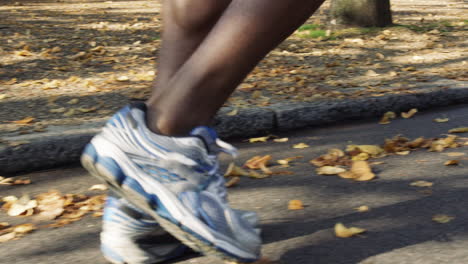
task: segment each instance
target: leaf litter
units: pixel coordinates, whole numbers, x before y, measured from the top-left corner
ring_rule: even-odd
[[[0,243],[19,238],[37,229],[44,228],[56,228],[64,226],[80,220],[88,214],[97,217],[102,216],[102,211],[106,198],[105,194],[90,195],[76,194],[63,194],[55,189],[39,194],[32,198],[28,195],[24,195],[19,198],[15,196],[7,196],[2,198],[1,203],[1,209],[10,216],[17,217],[31,217],[31,220],[38,222],[45,222],[45,225],[37,225],[32,223],[28,223],[12,226],[7,223],[0,223]]]

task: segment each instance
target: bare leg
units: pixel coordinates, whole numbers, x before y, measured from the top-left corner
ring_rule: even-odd
[[[162,35],[162,43],[158,65],[158,73],[155,81],[153,87],[152,95],[157,97],[167,84],[170,79],[192,54],[207,35],[231,1],[232,0],[163,0],[163,15],[164,29]]]
[[[148,119],[150,128],[163,134],[170,135],[184,135],[194,127],[200,125],[209,125],[215,114],[235,88],[266,54],[288,36],[299,26],[321,5],[324,0],[283,0],[279,1],[263,0],[233,0],[221,16],[216,24],[196,50],[172,77],[161,92],[152,96],[148,101]]]

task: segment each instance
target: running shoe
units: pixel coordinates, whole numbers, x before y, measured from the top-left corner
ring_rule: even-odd
[[[153,218],[127,202],[123,198],[119,198],[112,196],[108,196],[104,209],[102,229],[100,237],[101,241],[101,251],[106,260],[114,264],[151,264],[163,262],[193,253],[190,249],[165,231]]]
[[[214,255],[229,261],[246,262],[253,262],[260,258],[261,241],[259,231],[246,220],[239,211],[234,210],[227,204],[226,191],[219,169],[218,155],[223,151],[234,156],[238,153],[234,147],[220,140],[213,129],[206,127],[195,127],[187,137],[168,137],[151,132],[146,126],[146,106],[142,102],[125,107],[114,115],[99,134],[94,137],[85,149],[81,160],[84,167],[97,177],[107,182],[114,191],[151,216],[167,231],[192,249],[207,255]]]

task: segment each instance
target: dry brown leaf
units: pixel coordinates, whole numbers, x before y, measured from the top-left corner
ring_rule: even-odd
[[[27,117],[25,118],[20,120],[12,121],[10,122],[13,123],[21,125],[27,125],[33,122],[35,118],[33,117]]]
[[[14,232],[18,234],[24,234],[29,233],[36,229],[36,226],[34,224],[28,223],[27,224],[23,224],[12,227],[13,231]]]
[[[94,184],[96,185],[92,185],[88,190],[93,191],[91,190],[95,190],[104,191],[108,189],[108,186],[104,184]]]
[[[310,161],[310,163],[318,167],[327,166],[333,166],[340,165],[345,166],[350,165],[350,161],[348,157],[346,157],[344,152],[342,150],[338,149],[330,149],[327,154],[321,156]]]
[[[0,230],[4,229],[11,226],[10,225],[8,222],[7,222],[0,222]]]
[[[348,145],[346,149],[346,151],[351,152],[355,150],[357,150],[360,152],[366,153],[373,157],[377,157],[383,153],[385,151],[380,146],[376,145]]]
[[[85,210],[75,210],[71,211],[68,211],[62,214],[60,218],[63,219],[80,219],[88,212]]]
[[[418,111],[418,109],[414,108],[412,109],[407,112],[403,112],[402,111],[401,116],[406,119],[410,118],[415,115]]]
[[[449,222],[456,218],[455,217],[443,214],[437,214],[432,217],[432,219],[433,221],[439,223],[444,224]]]
[[[386,112],[383,116],[379,122],[379,124],[389,124],[391,119],[395,119],[396,118],[396,114],[393,112]]]
[[[354,209],[357,210],[359,212],[366,212],[370,210],[371,209],[367,206],[363,205],[364,206],[360,206]]]
[[[334,228],[335,234],[337,237],[344,238],[348,238],[362,233],[366,232],[366,230],[361,228],[353,227],[348,228],[341,223],[337,223]]]
[[[62,113],[66,111],[67,109],[64,107],[59,107],[61,108],[50,109],[49,112],[54,113]]]
[[[3,235],[0,235],[0,243],[2,243],[12,240],[16,238],[16,233],[14,232],[10,232]]]
[[[300,210],[304,209],[304,208],[303,204],[301,200],[290,200],[288,204],[288,210]]]
[[[468,127],[457,127],[459,128],[450,129],[449,132],[450,133],[467,133],[468,131]]]
[[[37,209],[39,210],[39,214],[36,217],[37,220],[41,220],[45,221],[54,219],[61,215],[64,211],[65,198],[63,196],[60,192],[53,190],[46,193],[41,193],[36,197],[38,204]]]
[[[452,166],[459,165],[459,160],[449,160],[445,162],[444,165],[447,166]]]
[[[95,212],[91,215],[94,217],[102,217],[103,216],[103,212],[101,211],[97,212]]]
[[[63,114],[63,116],[68,117],[69,117],[76,114],[77,113],[76,109],[72,108],[70,109]]]
[[[340,167],[334,166],[324,166],[317,169],[316,170],[317,174],[322,175],[337,175],[346,171],[346,169]]]
[[[267,140],[271,137],[269,136],[265,136],[263,137],[250,138],[249,141],[248,139],[249,143],[263,142],[267,142]]]
[[[372,171],[367,161],[353,161],[350,171],[350,172],[354,174],[356,176],[352,178],[357,181],[367,181],[371,180],[375,178],[375,174]]]
[[[234,177],[233,177],[226,182],[225,185],[228,188],[233,187],[239,183],[240,181],[240,177],[236,176]]]
[[[286,142],[290,139],[286,138],[279,138],[277,139],[273,139],[273,141],[279,143]]]
[[[238,110],[239,109],[235,108],[234,109],[226,114],[228,116],[234,116],[238,114]]]
[[[269,177],[269,175],[263,175],[251,170],[252,171],[248,171],[242,168],[237,166],[233,163],[230,163],[227,170],[226,169],[225,177],[236,176],[244,176],[254,178],[260,178],[258,179]]]
[[[80,101],[79,100],[78,98],[74,98],[70,100],[66,103],[69,104],[76,104]]]
[[[439,123],[444,123],[449,121],[449,118],[436,118],[432,121]]]
[[[122,82],[126,82],[130,81],[130,78],[127,76],[120,76],[116,78],[117,81]]]
[[[260,169],[267,166],[269,161],[273,158],[272,157],[271,155],[266,155],[264,156],[255,156],[248,160],[244,165],[244,167],[246,167],[250,169]]]
[[[300,149],[307,148],[310,146],[304,143],[299,143],[294,145],[293,146],[294,149]]]
[[[408,149],[407,151],[403,151],[395,152],[395,154],[405,156],[410,154],[410,152]]]
[[[362,152],[355,156],[352,156],[352,160],[355,161],[364,161],[369,159],[370,157],[370,155],[368,153]]]
[[[431,182],[420,180],[421,181],[416,181],[409,184],[410,186],[421,187],[432,187],[433,185],[433,183]]]
[[[281,160],[277,160],[277,163],[281,165],[289,165],[289,162],[294,161],[292,160],[303,158],[303,156],[297,156],[293,157],[289,157]]]
[[[27,195],[23,195],[22,197],[15,201],[10,205],[8,210],[7,213],[9,216],[19,216],[19,215],[27,213],[28,211],[37,207],[37,201],[35,200],[31,200],[29,196]]]

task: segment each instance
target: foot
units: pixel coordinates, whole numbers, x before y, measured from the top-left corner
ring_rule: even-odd
[[[152,133],[146,126],[146,109],[144,104],[134,104],[119,111],[108,123],[101,133],[94,137],[82,155],[82,163],[92,174],[107,182],[113,190],[157,220],[162,227],[185,244],[194,249],[207,255],[214,255],[230,261],[253,262],[260,257],[261,240],[258,231],[237,211],[230,208],[226,200],[226,191],[222,177],[219,172],[217,156],[220,152],[235,153],[235,148],[218,139],[214,131],[206,127],[197,127],[186,137],[169,137]]]

